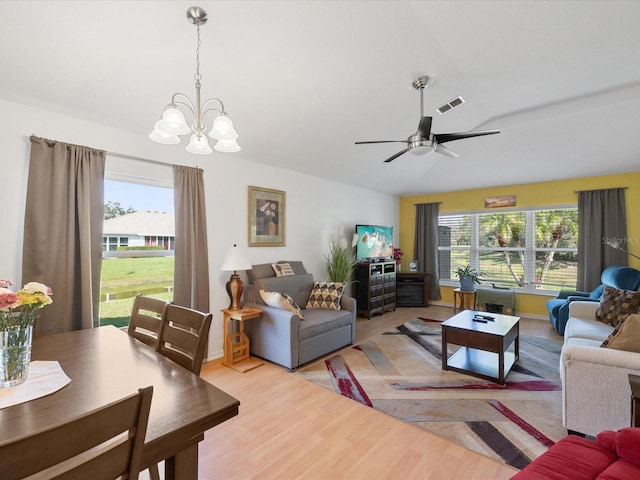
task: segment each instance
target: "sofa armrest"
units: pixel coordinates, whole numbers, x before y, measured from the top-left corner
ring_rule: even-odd
[[[595,320],[596,316],[596,311],[599,306],[599,301],[589,301],[582,300],[578,301],[574,301],[570,302],[569,307],[569,318],[575,317],[576,318],[591,319]]]
[[[562,380],[562,405],[564,426],[568,429],[592,436],[603,430],[618,430],[630,425],[630,406],[631,402],[628,373],[640,374],[640,354],[612,349],[581,345],[563,345],[560,362],[560,373]]]
[[[588,292],[584,292],[572,290],[561,290],[555,298],[558,299],[566,299],[570,297],[589,297],[589,293]]]
[[[355,298],[348,296],[343,295],[341,298],[341,309],[351,312],[352,320],[351,338],[351,342],[353,345],[356,341],[356,330],[357,308],[357,302]]]
[[[245,306],[261,309],[262,313],[259,317],[245,322],[245,329],[250,339],[250,345],[251,353],[290,369],[297,367],[298,354],[299,316],[287,310],[268,306],[263,304],[245,303]]]

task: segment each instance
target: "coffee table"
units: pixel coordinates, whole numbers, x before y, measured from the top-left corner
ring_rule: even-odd
[[[442,369],[456,371],[496,382],[501,385],[505,385],[505,378],[519,357],[519,317],[468,310],[464,310],[442,323]],[[447,346],[449,343],[461,346],[452,356],[448,358]],[[490,317],[493,320],[481,321],[474,321],[475,316]],[[514,350],[510,352],[509,347],[514,343]]]

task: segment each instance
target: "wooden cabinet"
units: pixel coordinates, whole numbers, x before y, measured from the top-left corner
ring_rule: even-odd
[[[358,314],[360,316],[371,318],[372,315],[381,314],[387,311],[395,310],[396,304],[396,265],[394,261],[388,262],[358,263],[355,270],[355,286]]]
[[[429,305],[428,288],[428,274],[420,272],[408,272],[404,273],[398,272],[396,275],[396,305],[399,307],[408,307],[423,306],[425,307]]]

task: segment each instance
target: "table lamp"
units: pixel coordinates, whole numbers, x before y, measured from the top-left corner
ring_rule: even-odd
[[[245,286],[237,273],[238,270],[247,270],[253,268],[243,252],[235,243],[228,251],[224,259],[220,268],[223,271],[233,271],[229,281],[226,284],[226,289],[230,299],[229,310],[239,310],[243,307],[240,304],[240,300]]]

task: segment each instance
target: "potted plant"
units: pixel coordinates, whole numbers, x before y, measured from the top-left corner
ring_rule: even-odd
[[[460,289],[463,291],[475,291],[475,284],[480,284],[480,278],[483,274],[470,266],[469,264],[464,267],[458,267],[454,272],[458,278],[460,282]]]
[[[356,258],[354,248],[358,238],[355,235],[350,246],[347,240],[341,234],[329,236],[329,253],[324,255],[324,263],[328,281],[333,282],[341,282],[346,284],[350,283],[356,264]]]

